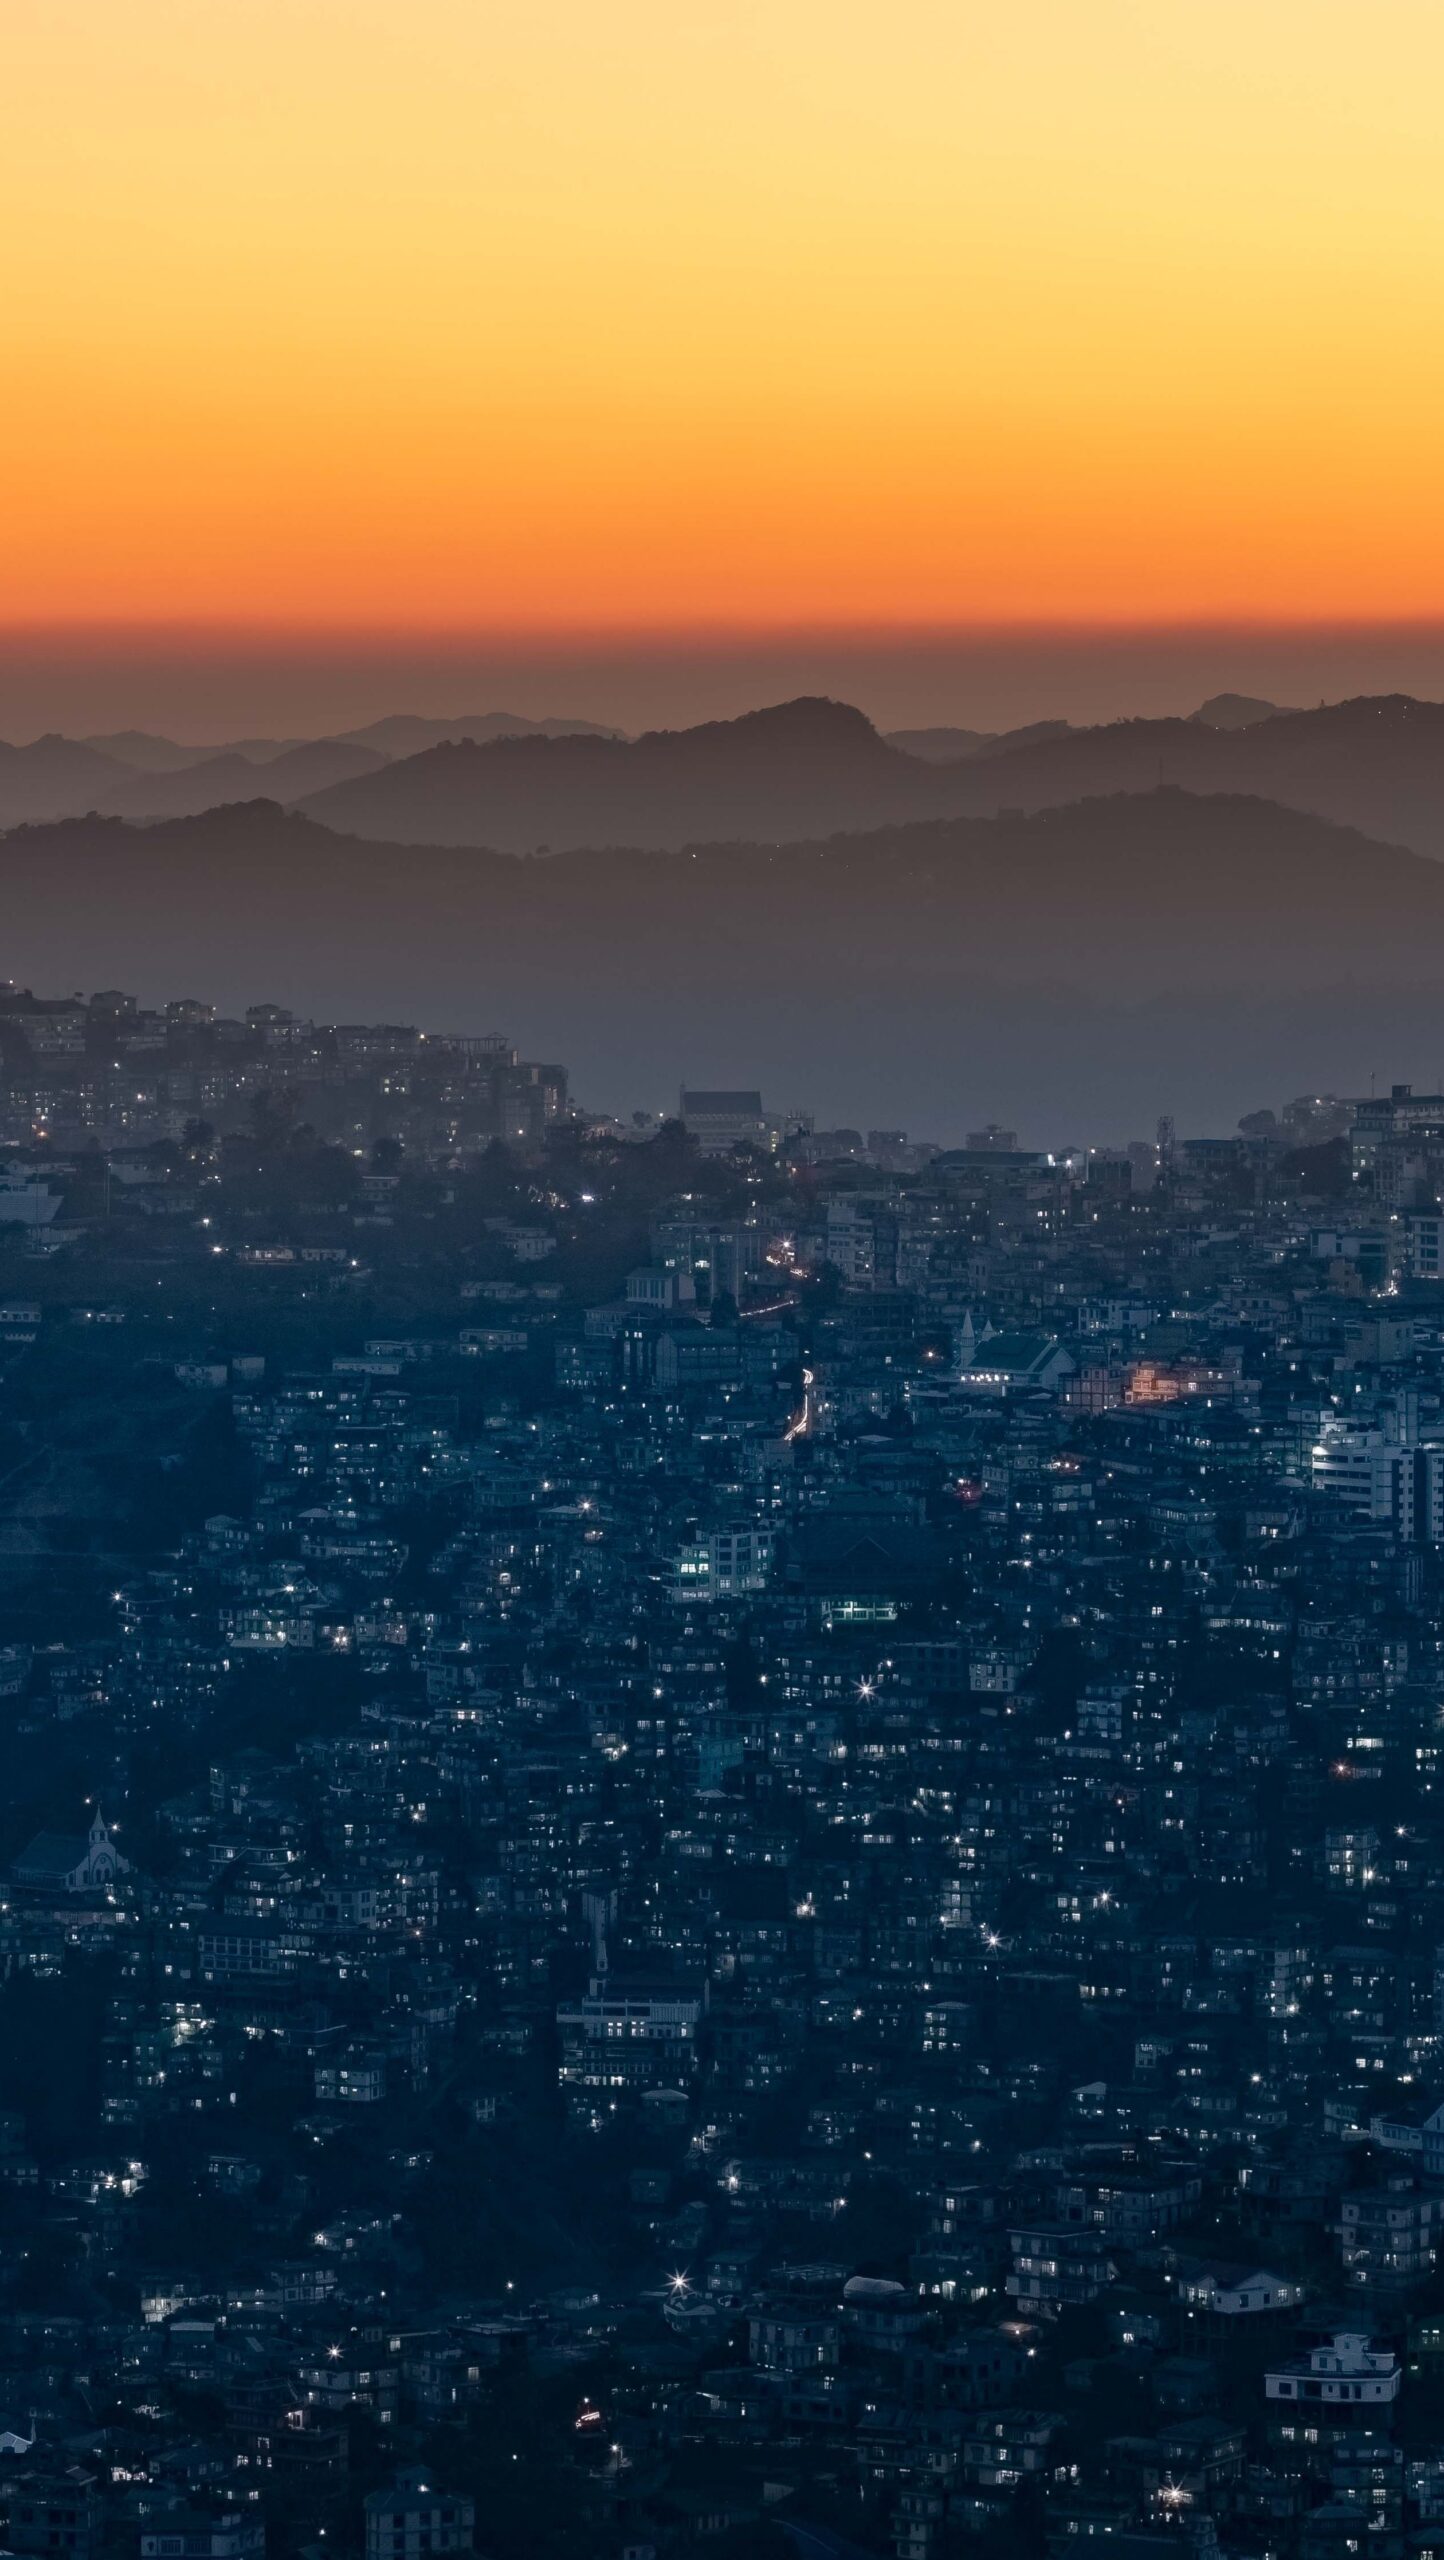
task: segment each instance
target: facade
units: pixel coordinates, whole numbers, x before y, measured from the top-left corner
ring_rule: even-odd
[[[266,2550],[266,2529],[263,2517],[253,2513],[235,2512],[213,2516],[180,2510],[143,2527],[139,2538],[140,2560],[254,2560]]]
[[[1266,2397],[1272,2401],[1296,2402],[1332,2414],[1347,2412],[1364,2416],[1389,2407],[1398,2397],[1401,2380],[1399,2361],[1392,2349],[1374,2349],[1365,2333],[1339,2331],[1328,2344],[1315,2347],[1303,2359],[1267,2370],[1264,2379]]]
[[[40,1834],[19,1854],[12,1871],[15,1883],[28,1891],[48,1890],[67,1895],[98,1893],[110,1889],[127,1871],[128,1863],[121,1855],[101,1814],[97,1811],[87,1833],[82,1835]]]
[[[1444,2196],[1421,2192],[1406,2178],[1391,2178],[1382,2188],[1344,2195],[1340,2203],[1339,2242],[1343,2268],[1350,2282],[1362,2285],[1404,2286],[1427,2276],[1435,2265],[1444,2224]]]
[[[1306,2300],[1306,2288],[1300,2280],[1280,2275],[1269,2269],[1244,2265],[1206,2265],[1180,2275],[1177,2282],[1178,2299],[1191,2310],[1222,2321],[1239,2322],[1297,2312]]]
[[[1102,2235],[1057,2225],[1011,2230],[1009,2238],[1013,2262],[1005,2287],[1019,2308],[1048,2313],[1084,2306],[1097,2300],[1116,2272]]]
[[[474,2549],[475,2506],[471,2499],[452,2495],[432,2484],[427,2475],[417,2469],[399,2474],[392,2487],[372,2492],[365,2501],[365,2560],[433,2560],[433,2555],[473,2553]]]
[[[696,2064],[698,2032],[704,2009],[704,1994],[681,1985],[643,1982],[595,1974],[584,1997],[575,2004],[563,2003],[557,2011],[562,2083],[575,2092],[597,2093],[680,2085],[690,2078]]]
[[[755,1090],[724,1090],[682,1088],[678,1114],[684,1128],[694,1137],[704,1155],[726,1155],[734,1146],[747,1146],[769,1153],[775,1142],[775,1127],[764,1113],[761,1094]]]

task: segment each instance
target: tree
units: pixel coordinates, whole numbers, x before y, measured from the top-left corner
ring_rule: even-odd
[[[248,1114],[252,1134],[263,1155],[282,1153],[302,1137],[310,1137],[315,1133],[303,1128],[299,1118],[299,1096],[292,1088],[284,1088],[277,1092],[268,1088],[257,1093],[251,1100]]]

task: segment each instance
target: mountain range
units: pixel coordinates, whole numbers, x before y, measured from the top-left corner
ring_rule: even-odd
[[[361,728],[341,733],[342,742],[378,749],[388,757],[408,756],[445,742],[486,743],[500,738],[581,736],[613,738],[623,734],[610,727],[580,719],[551,717],[531,719],[510,712],[494,712],[449,718],[402,714],[387,715]]]
[[[219,959],[249,987],[273,985],[280,964],[296,985],[311,985],[336,954],[393,963],[402,941],[461,992],[477,965],[618,972],[643,984],[655,969],[704,987],[731,970],[793,987],[818,974],[951,985],[962,971],[1008,980],[1074,979],[1112,994],[1164,985],[1444,984],[1444,865],[1256,798],[1195,795],[1170,786],[1028,813],[929,820],[785,843],[713,842],[677,854],[602,846],[537,862],[470,848],[349,840],[309,815],[263,799],[143,827],[102,816],[16,830],[0,841],[7,974],[84,985],[108,966],[153,981],[213,988]]]
[[[506,1028],[537,1053],[567,1059],[587,1100],[664,1103],[679,1079],[761,1082],[780,1100],[816,1099],[937,1132],[966,1106],[1049,1110],[1067,1093],[1076,1136],[1115,1134],[1133,1108],[1198,1097],[1209,1126],[1236,1091],[1238,1110],[1285,1089],[1359,1087],[1372,1069],[1435,1076],[1444,971],[1444,865],[1255,798],[1193,795],[1171,786],[1027,814],[935,819],[783,844],[713,843],[679,854],[592,848],[538,862],[472,849],[356,840],[264,800],[143,828],[103,817],[14,831],[0,843],[5,974],[41,989],[121,983],[147,998],[192,991],[236,1010],[260,994],[333,1019],[408,1018],[439,1028]]]
[[[1099,795],[1145,792],[1167,782],[1196,793],[1261,796],[1444,858],[1444,706],[1400,696],[1353,701],[1224,727],[1189,719],[1138,720],[1001,741],[951,763],[928,762],[882,737],[858,710],[807,699],[732,721],[624,741],[586,738],[500,740],[488,745],[448,745],[319,790],[303,802],[309,813],[349,834],[404,842],[463,843],[509,851],[620,844],[667,848],[728,836],[765,841],[944,816],[1037,810]]]
[[[889,743],[925,761],[946,764],[1007,751],[1048,738],[1078,734],[1067,719],[1038,720],[1006,732],[983,732],[951,726],[896,730],[884,733]],[[1229,692],[1211,697],[1188,717],[1194,724],[1228,730],[1244,728],[1278,715],[1280,707],[1261,698]]]
[[[383,758],[413,754],[448,740],[482,740],[521,735],[617,735],[616,731],[597,723],[567,718],[534,718],[503,711],[452,716],[387,715],[356,729],[329,734],[324,743],[373,749]],[[180,771],[226,755],[240,755],[253,764],[266,764],[299,747],[324,742],[298,737],[279,738],[255,737],[227,741],[215,746],[184,745],[161,735],[133,730],[89,736],[79,742],[139,771]]]
[[[1048,721],[997,738],[966,730],[880,733],[858,709],[809,698],[723,721],[629,739],[583,722],[520,723],[504,712],[446,724],[401,714],[348,737],[309,741],[249,740],[181,764],[173,742],[122,732],[103,742],[46,737],[25,747],[0,746],[0,827],[95,812],[138,819],[184,816],[264,794],[344,834],[385,844],[466,846],[519,854],[615,845],[664,850],[720,839],[772,843],[934,819],[1037,810],[1170,784],[1197,794],[1262,797],[1444,859],[1444,705],[1391,695],[1286,712],[1241,696],[1224,696],[1190,718],[1126,720],[1086,729]],[[448,736],[407,753],[439,726]]]
[[[942,813],[950,804],[953,770],[939,771],[889,745],[859,710],[825,700],[803,699],[731,720],[622,740],[592,737],[522,738],[448,744],[314,794],[304,804],[309,814],[343,832],[379,840],[484,846],[511,854],[611,845],[666,850],[703,840],[773,841]]]
[[[883,733],[888,744],[930,763],[949,764],[1031,743],[1040,738],[1072,734],[1074,725],[1062,719],[1037,721],[1007,732],[981,732],[950,726],[897,730]]]
[[[412,756],[447,740],[483,741],[515,736],[608,738],[617,734],[594,723],[566,719],[530,720],[518,714],[495,712],[446,718],[393,714],[354,732],[322,739],[249,737],[214,747],[185,745],[164,736],[135,729],[72,739],[53,733],[20,747],[0,741],[0,828],[97,812],[145,819],[193,814],[255,796],[264,771],[264,788],[287,804],[380,768],[397,756]]]

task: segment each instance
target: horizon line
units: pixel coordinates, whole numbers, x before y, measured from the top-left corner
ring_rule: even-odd
[[[331,649],[505,650],[540,655],[609,646],[636,649],[654,645],[743,652],[802,643],[867,649],[1094,640],[1140,641],[1370,639],[1444,637],[1443,610],[1429,615],[1258,614],[1029,616],[936,620],[798,619],[754,622],[697,619],[586,621],[562,624],[265,619],[253,617],[109,617],[0,620],[0,652],[17,647],[204,640],[225,646],[288,647],[322,644]]]

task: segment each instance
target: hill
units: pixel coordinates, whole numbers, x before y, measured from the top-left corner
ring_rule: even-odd
[[[1218,729],[1241,729],[1281,715],[1281,707],[1265,699],[1232,692],[1223,692],[1208,699],[1190,715],[1193,723]]]
[[[49,734],[21,747],[0,741],[0,826],[42,822],[50,817],[97,808],[108,790],[125,784],[132,770],[117,757],[79,741]]]
[[[275,983],[279,963],[309,984],[335,953],[394,966],[398,930],[439,987],[460,992],[480,950],[515,966],[605,965],[640,983],[653,965],[708,984],[732,966],[791,986],[828,969],[949,979],[978,968],[1010,980],[1046,972],[1104,987],[1135,984],[1140,971],[1173,985],[1316,984],[1340,974],[1375,983],[1444,983],[1444,865],[1255,798],[1198,797],[1167,787],[1034,813],[928,821],[781,844],[700,843],[675,856],[643,848],[582,849],[536,862],[485,850],[347,840],[309,815],[261,799],[147,827],[99,817],[15,830],[0,841],[7,971],[69,986],[124,972],[150,986],[163,962],[171,983],[212,984],[219,963],[248,985]]]
[[[887,743],[914,757],[930,763],[947,764],[1004,751],[1044,738],[1071,734],[1071,724],[1063,719],[1037,721],[1006,732],[982,732],[947,726],[885,732]]]
[[[936,726],[898,730],[884,733],[886,743],[904,753],[929,763],[948,764],[965,761],[995,743],[996,733],[975,731],[964,727]]]
[[[446,717],[409,714],[390,714],[362,727],[338,734],[343,742],[376,748],[389,758],[409,756],[446,742],[485,742],[504,737],[533,736],[562,737],[570,736],[617,737],[620,733],[608,727],[581,719],[549,717],[534,719],[503,711]]]
[[[981,812],[1009,805],[1032,811],[1102,793],[1140,792],[1167,782],[1190,792],[1258,795],[1359,829],[1434,857],[1444,859],[1444,705],[1389,695],[1368,697],[1306,711],[1280,712],[1241,728],[1212,727],[1190,720],[1131,720],[1004,749],[949,774],[955,807]]]
[[[89,736],[80,743],[139,772],[171,773],[203,761],[212,750],[189,747],[155,733],[131,729],[118,732]]]
[[[143,829],[104,817],[16,831],[0,842],[4,928],[0,973],[41,989],[119,983],[151,1001],[182,986],[236,1009],[262,994],[330,1019],[406,1018],[439,1028],[511,1030],[535,1054],[566,1058],[586,1099],[663,1107],[679,1081],[763,1083],[774,1097],[946,1133],[962,1111],[1036,1113],[1056,1132],[1058,1094],[1070,1096],[1070,1137],[1115,1136],[1168,1102],[1207,1125],[1281,1091],[1366,1088],[1370,1071],[1433,1078],[1444,967],[1444,866],[1255,799],[1199,798],[1168,788],[1024,816],[941,820],[776,846],[704,844],[684,854],[590,849],[535,862],[477,850],[361,843],[263,800]]]
[[[236,749],[178,770],[131,773],[99,794],[93,804],[100,813],[151,819],[198,814],[212,808],[254,798],[259,788],[282,803],[384,769],[386,760],[380,752],[355,744],[322,740],[284,747],[262,764]]]
[[[345,832],[379,840],[484,845],[515,853],[613,844],[669,850],[700,839],[779,840],[937,813],[947,806],[948,780],[886,743],[861,712],[826,700],[804,699],[729,721],[621,740],[597,737],[515,738],[442,745],[369,777],[317,794],[305,803],[309,814]]]
[[[88,742],[48,737],[22,748],[0,746],[0,828],[95,811],[137,817],[184,815],[251,796],[257,787],[348,835],[412,845],[465,844],[517,853],[616,844],[665,849],[712,839],[778,842],[937,817],[1022,812],[1171,784],[1192,792],[1266,797],[1444,860],[1444,705],[1388,695],[1285,713],[1247,696],[1217,696],[1189,718],[1127,720],[1085,730],[1050,720],[997,736],[951,728],[880,734],[861,713],[842,704],[807,699],[721,722],[628,740],[584,722],[523,722],[504,712],[447,722],[397,714],[347,738],[307,741],[252,738],[208,754],[134,731]]]
[[[130,729],[72,740],[53,736],[22,749],[0,748],[0,774],[8,754],[27,757],[38,781],[43,770],[47,782],[36,794],[46,805],[9,808],[0,781],[0,826],[46,817],[83,814],[92,806],[123,807],[86,791],[101,773],[94,756],[136,774],[167,776],[205,770],[216,787],[213,800],[191,799],[182,791],[173,799],[134,804],[131,814],[186,814],[237,796],[228,786],[246,768],[281,766],[284,791],[276,796],[297,796],[446,741],[530,735],[615,737],[620,732],[586,720],[544,717],[537,720],[504,711],[443,717],[391,714],[354,730],[316,739],[253,736],[207,745],[182,743],[150,731]]]
[[[512,739],[442,746],[306,798],[307,812],[344,832],[379,840],[483,845],[514,852],[616,843],[663,849],[720,837],[771,842],[939,816],[1038,810],[1090,797],[1146,792],[1166,782],[1192,792],[1260,796],[1444,858],[1444,707],[1399,696],[1275,714],[1241,727],[1213,726],[1194,719],[1130,720],[1081,731],[1046,722],[939,762],[936,732],[925,750],[884,739],[860,712],[832,702],[803,700],[726,722],[623,741],[589,737]]]

